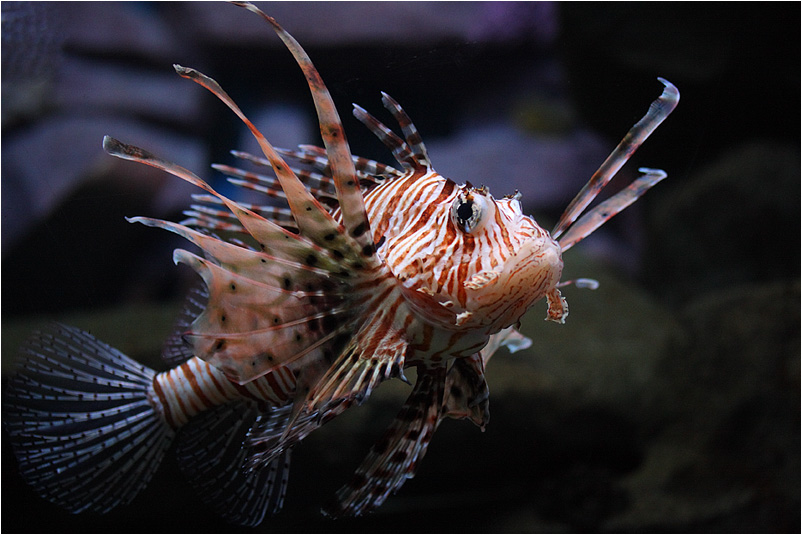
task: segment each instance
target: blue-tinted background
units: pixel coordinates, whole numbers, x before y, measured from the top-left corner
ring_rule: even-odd
[[[564,292],[572,308],[567,326],[545,325],[542,303],[529,313],[523,325],[534,347],[511,357],[502,349],[488,368],[493,420],[483,435],[466,422],[444,422],[415,478],[376,513],[361,521],[324,521],[316,511],[345,480],[407,394],[403,386],[385,384],[365,406],[328,425],[296,448],[285,512],[260,527],[269,531],[800,531],[799,428],[800,61],[798,4],[421,2],[281,3],[259,4],[303,44],[326,81],[342,116],[353,153],[392,163],[384,147],[349,114],[354,101],[388,122],[378,91],[386,91],[404,106],[420,130],[436,169],[455,180],[488,185],[496,197],[521,190],[525,207],[547,228],[661,89],[657,75],[671,80],[682,91],[681,103],[610,187],[628,183],[639,166],[664,168],[670,178],[565,257],[567,277],[594,277],[602,283],[596,292],[570,288]],[[225,3],[2,3],[2,271],[3,373],[9,372],[18,341],[35,325],[57,318],[91,331],[130,354],[158,366],[158,347],[192,275],[171,263],[171,250],[183,243],[170,234],[126,223],[123,216],[146,215],[178,220],[194,189],[158,171],[111,158],[100,149],[103,134],[145,147],[227,188],[208,167],[211,162],[231,163],[229,148],[257,149],[233,115],[203,89],[174,74],[172,63],[194,67],[215,78],[278,147],[318,142],[313,107],[301,73],[270,28],[252,14]],[[168,456],[159,474],[134,503],[103,517],[68,515],[34,496],[17,475],[10,448],[3,448],[3,531],[231,531],[208,513]]]

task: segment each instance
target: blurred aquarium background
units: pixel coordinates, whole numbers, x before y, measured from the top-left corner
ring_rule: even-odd
[[[599,290],[564,289],[572,312],[564,326],[544,323],[545,303],[536,304],[522,323],[534,346],[511,356],[501,349],[488,367],[492,418],[485,434],[467,422],[447,421],[441,426],[415,478],[366,519],[331,522],[319,516],[319,507],[346,480],[399,407],[409,387],[388,382],[366,402],[314,433],[295,450],[285,510],[256,529],[277,532],[800,532],[800,78],[799,3],[261,2],[259,7],[276,18],[307,50],[334,95],[353,153],[391,163],[389,152],[349,114],[352,101],[388,121],[379,98],[383,89],[401,103],[418,126],[437,171],[461,183],[487,184],[496,197],[520,190],[525,208],[550,229],[561,211],[662,89],[656,78],[662,75],[680,88],[681,103],[608,188],[612,190],[633,179],[639,166],[665,168],[669,178],[565,257],[565,276],[599,279]],[[17,346],[34,327],[55,319],[79,326],[153,367],[159,367],[159,349],[193,274],[171,262],[171,250],[186,244],[167,232],[126,224],[124,216],[144,215],[179,220],[194,190],[173,176],[105,155],[100,141],[106,133],[177,162],[231,193],[208,164],[231,162],[228,149],[258,150],[234,115],[205,90],[173,73],[173,62],[193,67],[215,78],[277,147],[319,142],[312,102],[299,69],[271,29],[258,17],[227,3],[3,2],[2,24],[2,372],[10,374]],[[22,482],[3,435],[2,532],[204,532],[237,530],[212,517],[168,456],[154,480],[133,503],[104,516],[68,514],[40,499]]]

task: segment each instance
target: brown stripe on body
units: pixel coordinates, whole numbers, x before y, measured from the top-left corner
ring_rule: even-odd
[[[161,405],[161,414],[170,427],[175,428],[179,427],[178,423],[174,420],[172,411],[168,407],[167,399],[161,385],[161,382],[158,380],[161,374],[155,376],[152,383],[153,390]]]
[[[272,372],[265,375],[264,379],[277,395],[275,396],[281,401],[286,401],[288,397],[281,387],[277,380],[276,373],[278,373],[278,369],[276,372]]]
[[[277,370],[242,386],[225,378],[220,371],[196,356],[171,370],[157,374],[153,381],[153,394],[161,405],[161,412],[166,422],[173,428],[181,427],[194,415],[218,405],[238,399],[246,399],[273,404],[284,402],[289,396],[286,386],[295,384],[286,381],[283,373],[280,379]]]
[[[507,250],[512,254],[514,254],[513,244],[511,242],[509,234],[507,230],[507,225],[503,217],[501,210],[497,209],[495,212],[495,216],[496,228],[500,230],[502,241]]]
[[[170,374],[169,372],[166,377],[169,386],[172,390],[172,397],[178,404],[180,410],[183,416],[186,417],[191,416],[197,412],[189,413],[187,404],[183,398],[180,394],[181,390],[179,385],[175,381],[175,375],[173,372],[176,370],[172,370]],[[182,366],[179,366],[178,370],[182,370]]]
[[[202,387],[198,382],[198,379],[187,361],[181,364],[180,368],[183,372],[192,390],[198,397],[202,405],[198,406],[190,400],[196,413],[202,411],[205,407],[209,407],[213,405],[213,403],[206,395]]]
[[[467,273],[469,266],[469,264],[465,262],[461,262],[457,269],[456,285],[457,283],[457,299],[461,306],[465,307],[467,300],[467,292],[465,287],[465,283],[467,280]]]
[[[419,183],[419,179],[431,171],[423,169],[416,169],[408,174],[378,187],[367,194],[365,200],[366,207],[368,211],[369,218],[374,229],[374,237],[379,237],[385,234],[391,218],[401,210],[407,209],[422,200],[427,193],[428,182]],[[437,203],[447,199],[452,192],[455,186],[453,181],[445,179],[444,186],[435,199],[429,202]],[[381,206],[384,210],[378,211]],[[392,201],[396,201],[394,205]]]
[[[374,331],[369,338],[367,346],[364,349],[364,354],[369,355],[374,354],[379,346],[387,337],[388,331],[393,332],[392,326],[392,321],[385,321],[384,318],[390,319],[394,318],[403,299],[400,295],[388,304],[388,297],[395,289],[389,286],[377,299],[382,306],[382,316],[374,319],[373,323]]]

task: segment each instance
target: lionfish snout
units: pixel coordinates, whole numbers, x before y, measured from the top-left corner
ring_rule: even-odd
[[[551,302],[562,275],[563,265],[561,246],[546,231],[538,226],[531,218],[524,216],[520,233],[527,237],[522,240],[512,256],[508,258],[496,283],[498,297],[493,300],[497,313],[496,326],[500,329],[516,324],[531,306],[545,297]],[[490,302],[485,295],[479,298]],[[502,307],[501,303],[506,303],[506,307]]]
[[[464,295],[464,308],[467,313],[462,315],[462,326],[467,327],[482,327],[491,334],[515,324],[533,304],[555,291],[561,277],[563,265],[561,246],[531,218],[522,214],[519,201],[515,198],[493,199],[494,215],[476,241],[472,257],[462,288]],[[481,269],[471,267],[480,265]]]

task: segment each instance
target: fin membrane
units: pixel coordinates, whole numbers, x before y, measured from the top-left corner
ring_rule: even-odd
[[[201,498],[215,513],[231,524],[246,526],[255,526],[262,522],[263,518],[278,513],[282,508],[288,482],[290,449],[284,450],[269,462],[250,469],[245,467],[249,452],[243,443],[248,431],[260,415],[257,404],[249,402],[236,402],[220,406],[196,416],[182,429],[178,439],[177,453],[181,469],[195,487]]]
[[[3,419],[24,479],[45,498],[75,513],[83,511],[106,512],[120,504],[129,503],[148,482],[157,468],[174,434],[150,404],[148,394],[155,373],[84,331],[63,325],[54,325],[50,329],[34,334],[22,348],[20,368],[3,390]]]
[[[192,348],[183,338],[184,333],[190,330],[192,322],[201,314],[208,299],[208,291],[204,285],[199,282],[191,287],[185,298],[184,304],[175,321],[172,332],[165,341],[162,348],[162,360],[171,367],[175,367],[185,362],[194,356]]]
[[[445,397],[442,418],[447,417],[458,419],[469,419],[484,431],[490,417],[489,408],[489,390],[484,374],[484,369],[481,354],[477,353],[469,357],[456,359],[447,374],[445,388]]]

